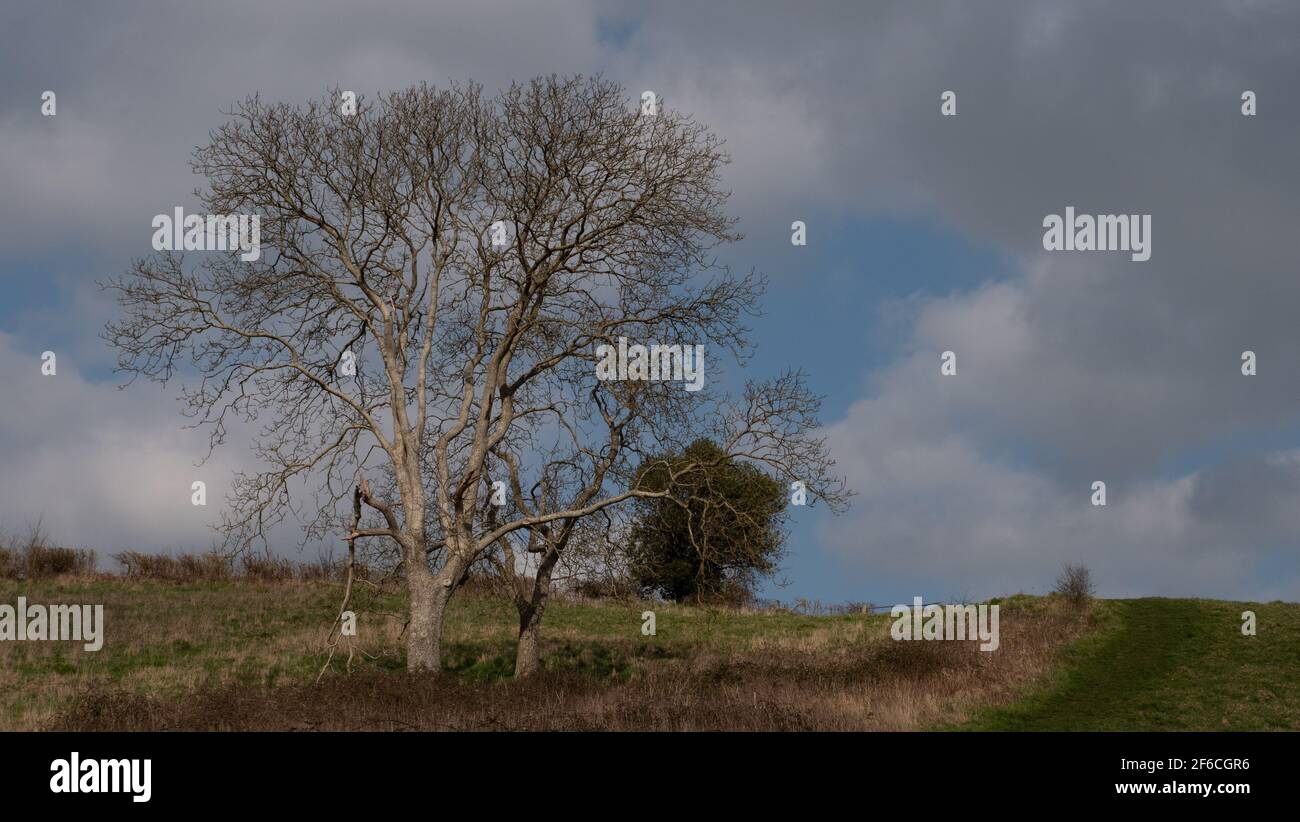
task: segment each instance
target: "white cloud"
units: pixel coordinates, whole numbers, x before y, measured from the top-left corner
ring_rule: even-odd
[[[491,87],[537,73],[605,69],[634,92],[651,87],[725,137],[735,161],[727,172],[742,230],[775,226],[787,243],[789,219],[840,221],[880,214],[920,214],[984,247],[998,247],[1021,263],[1018,277],[911,304],[900,358],[871,376],[863,397],[828,430],[859,497],[848,519],[829,525],[828,538],[864,573],[933,580],[933,569],[991,593],[1045,585],[1067,558],[1090,563],[1109,593],[1297,594],[1300,580],[1251,576],[1300,534],[1285,492],[1296,471],[1269,435],[1286,433],[1300,396],[1300,297],[1291,238],[1300,215],[1300,166],[1292,160],[1300,110],[1286,104],[1300,19],[1294,8],[1242,2],[1190,10],[1180,3],[1049,4],[1031,0],[976,9],[965,3],[825,3],[804,12],[742,4],[663,3],[643,12],[624,54],[613,54],[595,38],[597,4],[472,4],[431,13],[424,3],[258,8],[254,30],[224,6],[187,21],[142,5],[36,18],[34,33],[0,56],[0,72],[24,80],[0,95],[0,140],[19,149],[0,156],[0,211],[10,252],[52,250],[72,241],[92,246],[118,269],[147,246],[149,216],[184,199],[195,183],[185,161],[228,103],[256,89],[275,99],[302,100],[337,82],[367,93],[420,80],[477,79]],[[0,513],[24,515],[61,488],[72,540],[199,539],[185,493],[170,496],[202,442],[180,435],[175,405],[144,385],[122,394],[65,370],[54,385],[42,384],[28,349],[0,338],[0,368],[19,393],[0,410],[0,449],[8,477],[28,477]],[[1152,213],[1155,251],[1149,264],[1100,255],[1048,255],[1041,251],[1041,218],[1070,204],[1086,211]],[[751,236],[734,261],[759,266],[772,238]],[[1237,86],[1247,83],[1261,94],[1259,118],[1241,118]],[[43,87],[60,91],[58,123],[41,122],[37,107]],[[1087,504],[1092,479],[1108,480],[1111,503],[1103,510]],[[98,52],[89,45],[130,30],[135,48]],[[938,351],[958,351],[959,377],[939,377]],[[957,90],[959,117],[940,119],[939,92]],[[1259,353],[1260,376],[1239,375],[1239,352]],[[754,323],[760,342],[781,332]]]
[[[203,549],[213,541],[207,524],[214,522],[233,468],[232,453],[222,451],[200,468],[195,465],[206,454],[206,439],[202,433],[184,430],[172,389],[164,390],[152,385],[134,385],[130,391],[119,391],[114,384],[86,382],[70,358],[59,359],[56,376],[42,375],[40,352],[29,350],[11,335],[0,333],[0,383],[6,386],[0,437],[0,451],[4,456],[5,493],[0,496],[0,523],[9,532],[21,531],[41,516],[51,537],[58,542],[95,548],[103,555],[128,548],[155,550],[170,546]],[[191,506],[189,489],[194,479],[207,482],[208,507]]]

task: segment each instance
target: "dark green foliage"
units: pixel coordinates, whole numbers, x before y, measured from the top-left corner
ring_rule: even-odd
[[[787,499],[784,484],[750,463],[732,460],[714,442],[699,438],[682,453],[646,460],[636,474],[636,487],[657,491],[671,490],[671,497],[639,498],[629,547],[631,575],[643,592],[678,601],[707,599],[737,601],[750,599],[761,575],[770,575],[777,567],[785,537],[782,527]]]

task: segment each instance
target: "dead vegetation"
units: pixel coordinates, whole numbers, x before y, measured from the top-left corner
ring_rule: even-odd
[[[528,681],[512,681],[517,618],[497,579],[467,576],[449,613],[445,674],[411,676],[404,668],[404,588],[392,574],[358,567],[356,666],[328,662],[324,639],[337,612],[345,564],[324,556],[311,563],[256,556],[235,561],[214,553],[154,555],[128,551],[115,555],[122,573],[100,572],[93,552],[49,546],[37,528],[28,538],[0,543],[0,602],[91,602],[105,604],[104,650],[91,654],[54,642],[0,642],[0,729],[156,730],[312,730],[910,730],[958,722],[978,708],[1009,702],[1052,669],[1058,650],[1088,630],[1107,603],[1078,603],[1063,595],[1003,599],[1000,650],[980,653],[977,641],[892,641],[888,616],[853,607],[680,605],[607,596],[605,590],[568,584],[555,591],[542,641],[543,670]],[[643,610],[657,612],[657,636],[641,635]]]
[[[1057,597],[1003,600],[1002,647],[995,653],[980,653],[977,642],[892,642],[887,616],[814,617],[787,613],[659,605],[659,637],[640,636],[636,608],[613,602],[557,601],[554,628],[545,634],[546,669],[532,679],[509,681],[512,626],[508,604],[485,590],[477,597],[466,597],[450,626],[449,672],[439,676],[400,673],[401,622],[387,619],[363,641],[369,662],[354,674],[332,673],[320,680],[292,674],[239,680],[191,676],[181,689],[150,687],[147,681],[87,681],[38,725],[43,728],[91,730],[911,730],[959,721],[975,709],[1011,700],[1052,668],[1057,650],[1087,629],[1092,618]],[[265,639],[281,658],[311,641],[311,631],[296,627]],[[249,584],[233,588],[273,590]]]
[[[1095,589],[1090,570],[1082,564],[1067,564],[1057,578],[1054,593],[1064,598],[1076,606],[1084,606],[1095,596]]]
[[[346,563],[328,556],[309,562],[296,562],[287,558],[253,554],[246,554],[236,558],[216,552],[168,554],[149,554],[133,551],[125,551],[114,555],[114,559],[122,566],[124,576],[129,579],[177,582],[204,582],[239,579],[275,582],[339,582],[346,576]],[[371,577],[371,569],[363,564],[358,564],[354,573],[362,579]]]
[[[66,575],[81,575],[94,573],[98,561],[94,550],[69,548],[50,545],[39,520],[30,526],[25,536],[17,537],[0,535],[0,579],[38,579]]]

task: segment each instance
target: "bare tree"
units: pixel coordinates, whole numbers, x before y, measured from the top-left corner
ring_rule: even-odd
[[[108,284],[126,315],[105,329],[125,372],[162,381],[181,375],[186,410],[219,446],[233,421],[255,423],[255,451],[266,469],[236,478],[221,528],[230,548],[246,549],[291,514],[304,522],[304,540],[342,533],[346,540],[385,538],[397,545],[409,593],[408,670],[438,670],[444,610],[452,593],[485,550],[518,533],[545,535],[639,494],[664,493],[611,485],[612,472],[645,441],[674,440],[668,414],[703,410],[711,393],[662,382],[602,382],[596,378],[596,346],[623,338],[700,344],[743,360],[746,348],[743,316],[753,310],[763,282],[753,274],[736,277],[715,263],[710,250],[736,238],[718,177],[726,158],[719,140],[703,126],[671,110],[641,116],[620,87],[601,79],[549,77],[513,85],[490,99],[475,85],[437,89],[424,85],[362,101],[353,115],[337,108],[337,94],[300,106],[267,103],[254,96],[237,105],[192,160],[208,187],[197,192],[208,213],[260,215],[264,253],[250,262],[235,254],[155,254]],[[488,524],[482,512],[492,465],[514,465],[512,480],[522,490],[527,465],[549,466],[547,442],[571,433],[589,464],[557,472],[570,492],[543,508],[516,505]],[[367,512],[353,528],[349,503],[356,493]],[[610,443],[613,458],[593,446],[594,429]]]
[[[726,503],[697,482],[687,483],[684,478],[719,467],[723,461],[741,460],[791,481],[800,480],[813,500],[824,500],[834,511],[842,510],[848,498],[842,482],[830,474],[834,464],[815,432],[820,401],[807,388],[797,371],[766,382],[749,382],[738,402],[725,397],[712,401],[695,399],[679,388],[665,390],[650,383],[617,384],[618,399],[602,397],[603,386],[592,387],[591,402],[569,408],[553,441],[528,487],[523,480],[525,462],[503,446],[496,449],[489,469],[507,475],[512,498],[507,515],[526,527],[501,535],[487,556],[508,585],[520,617],[515,676],[528,675],[540,669],[540,628],[554,572],[573,543],[591,547],[615,527],[607,507],[599,515],[549,517],[552,511],[585,511],[601,495],[663,498],[687,511]],[[719,438],[719,446],[712,456],[670,459],[661,456],[704,434]],[[690,532],[691,544],[703,559],[711,549],[702,533]],[[486,534],[496,533],[497,510],[489,505],[485,510]]]
[[[1058,594],[1074,604],[1079,605],[1086,604],[1095,594],[1095,587],[1093,583],[1090,570],[1082,564],[1067,563],[1058,577],[1055,584],[1054,593]]]

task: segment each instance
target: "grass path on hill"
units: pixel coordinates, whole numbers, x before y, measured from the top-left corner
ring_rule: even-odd
[[[1280,603],[1258,604],[1203,600],[1149,598],[1101,602],[1101,629],[1064,652],[1062,667],[1050,682],[1018,703],[984,712],[961,728],[969,730],[1041,731],[1093,730],[1300,730],[1300,605]],[[1257,617],[1257,636],[1242,635],[1242,611],[1253,610]]]

